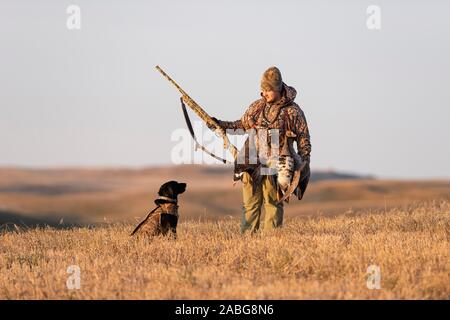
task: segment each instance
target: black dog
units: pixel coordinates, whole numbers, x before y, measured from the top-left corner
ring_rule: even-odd
[[[167,235],[170,231],[170,235],[176,238],[176,230],[179,216],[178,211],[178,195],[186,191],[186,183],[179,183],[175,181],[170,181],[163,184],[160,188],[158,194],[159,195],[155,201],[157,207],[149,213],[143,221],[138,224],[138,225],[130,235],[145,235],[151,237],[162,235]]]

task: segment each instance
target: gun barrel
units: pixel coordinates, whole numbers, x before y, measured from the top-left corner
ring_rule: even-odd
[[[199,106],[177,83],[157,65],[156,68],[165,78],[177,88],[182,95],[183,100],[200,118],[208,124],[211,124],[216,127],[216,130],[219,131],[224,141],[224,145],[225,149],[230,149],[231,152],[235,160],[238,152],[235,146],[231,144],[227,136],[225,131]]]
[[[185,91],[167,74],[164,70],[157,65],[156,68],[162,75],[178,89],[182,94],[187,96],[189,97]]]
[[[206,122],[210,123],[214,122],[210,116],[188,95],[173,79],[158,66],[156,66],[156,69],[171,83],[179,90],[182,95],[182,98],[185,103],[201,118]]]

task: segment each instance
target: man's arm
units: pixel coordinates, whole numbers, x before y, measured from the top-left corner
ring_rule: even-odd
[[[217,120],[220,126],[224,129],[231,129],[235,130],[240,129],[244,129],[241,119],[240,120],[234,121],[225,121]]]
[[[225,130],[233,130],[235,135],[240,135],[244,134],[244,128],[241,120],[233,121],[223,121],[213,117],[213,120],[217,122],[220,127]],[[215,130],[215,128],[211,126],[207,125],[209,129],[214,130]]]
[[[301,157],[303,161],[309,162],[310,160],[311,147],[309,130],[305,116],[303,112],[300,108],[298,110],[299,112],[295,120],[295,132],[297,136],[297,143],[298,153]]]
[[[240,119],[235,121],[222,121],[215,118],[214,118],[219,124],[223,129],[229,129],[236,130],[240,129],[244,130],[248,130],[252,128],[254,123],[253,115],[258,107],[259,107],[260,101],[261,100],[257,100],[250,105]]]

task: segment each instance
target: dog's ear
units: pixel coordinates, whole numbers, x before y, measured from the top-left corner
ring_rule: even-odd
[[[187,184],[185,183],[178,183],[177,186],[177,193],[180,194],[185,192]]]

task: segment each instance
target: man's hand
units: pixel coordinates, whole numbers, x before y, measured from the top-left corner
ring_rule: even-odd
[[[207,122],[207,127],[211,130],[215,131],[216,129],[216,127],[212,124],[208,124]],[[215,123],[216,121],[217,125],[221,126],[220,125],[220,120],[216,119],[218,118],[212,117],[212,121],[213,119]]]

